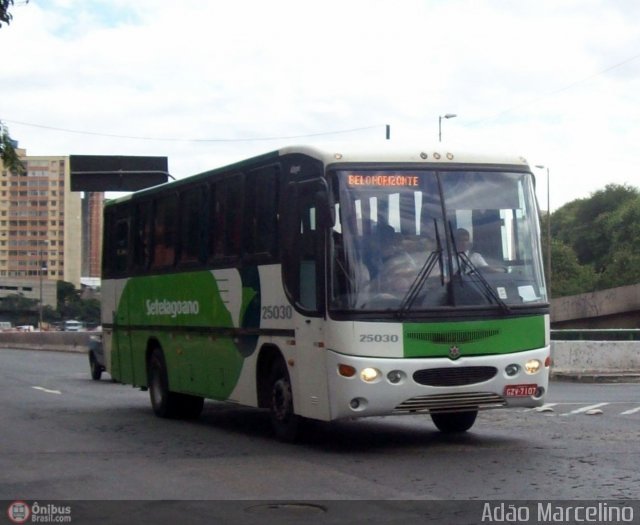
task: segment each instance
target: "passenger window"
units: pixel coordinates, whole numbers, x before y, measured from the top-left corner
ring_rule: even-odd
[[[248,256],[257,255],[275,256],[277,251],[277,230],[278,226],[277,215],[278,198],[277,185],[277,166],[272,166],[249,172],[247,176],[245,203],[245,228],[244,251]]]
[[[179,263],[186,265],[192,265],[201,262],[203,258],[205,242],[204,243],[206,223],[205,219],[205,205],[206,189],[203,185],[190,189],[183,192],[180,199],[180,240],[181,246]]]
[[[177,231],[177,196],[174,194],[156,200],[156,207],[154,217],[153,230],[154,252],[152,266],[155,269],[165,268],[173,266],[175,259]]]

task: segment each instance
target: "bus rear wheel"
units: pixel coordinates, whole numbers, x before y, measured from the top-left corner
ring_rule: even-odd
[[[277,438],[283,441],[290,442],[294,441],[299,437],[302,424],[301,418],[294,413],[293,397],[290,378],[286,365],[280,358],[272,366],[269,378],[269,387],[270,395],[269,402],[271,426]]]
[[[460,433],[469,430],[473,425],[476,419],[478,411],[476,410],[452,413],[432,413],[431,416],[433,422],[440,431],[446,433]]]
[[[148,363],[148,374],[150,401],[154,412],[158,417],[168,418],[196,419],[201,414],[204,404],[204,397],[177,393],[169,390],[168,375],[165,361],[163,353],[159,348],[155,348],[150,355]]]

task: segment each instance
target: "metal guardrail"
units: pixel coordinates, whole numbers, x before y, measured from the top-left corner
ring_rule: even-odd
[[[562,341],[640,341],[640,329],[562,329],[560,330],[551,330],[551,340]]]

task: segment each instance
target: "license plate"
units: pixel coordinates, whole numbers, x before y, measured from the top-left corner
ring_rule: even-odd
[[[507,385],[504,390],[504,395],[507,397],[527,397],[532,396],[536,394],[538,388],[538,384],[523,384],[519,385]]]

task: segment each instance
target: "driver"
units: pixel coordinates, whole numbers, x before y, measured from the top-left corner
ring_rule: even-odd
[[[375,286],[379,292],[403,293],[408,290],[416,276],[418,269],[417,264],[413,257],[402,247],[401,238],[389,224],[379,225],[376,234],[376,248],[372,254],[374,258],[372,262],[373,267],[371,272]]]

